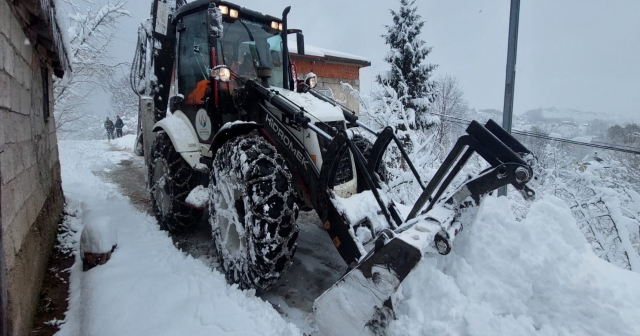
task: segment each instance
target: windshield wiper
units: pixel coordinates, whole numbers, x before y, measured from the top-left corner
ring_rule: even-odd
[[[248,27],[241,21],[239,21],[244,27],[248,34],[251,41],[255,43],[255,39],[254,39],[253,35]],[[260,53],[257,49],[257,42],[256,45],[256,56],[257,54],[259,64],[263,64],[260,57]]]

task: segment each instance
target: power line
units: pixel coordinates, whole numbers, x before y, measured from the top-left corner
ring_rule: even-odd
[[[637,148],[629,146],[622,146],[599,143],[589,143],[562,138],[552,137],[547,135],[514,129],[512,130],[512,134],[537,138],[546,140],[575,145],[595,148],[640,155],[640,148]],[[453,123],[468,125],[472,121],[467,119],[449,116],[432,112],[427,112],[430,114],[439,116],[444,120]]]

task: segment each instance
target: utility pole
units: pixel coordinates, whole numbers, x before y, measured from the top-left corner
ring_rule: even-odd
[[[7,302],[5,276],[5,268],[3,244],[2,223],[1,216],[0,219],[0,336],[7,336],[8,327]],[[2,197],[1,192],[1,187],[0,190],[0,202]],[[0,181],[2,174],[0,170]],[[0,204],[0,214],[2,209]],[[3,152],[1,149],[0,153]]]
[[[503,117],[503,128],[509,133],[511,133],[512,126],[513,106],[514,96],[515,74],[517,51],[520,4],[520,0],[511,0],[509,27],[508,48],[506,71],[505,92],[504,96]],[[499,188],[498,193],[499,196],[506,196],[507,192],[507,187],[506,185]]]

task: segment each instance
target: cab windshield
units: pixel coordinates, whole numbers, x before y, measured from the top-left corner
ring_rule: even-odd
[[[268,25],[254,22],[241,18],[231,21],[225,20],[223,37],[218,40],[218,64],[223,64],[227,66],[242,78],[251,79],[257,78],[256,71],[257,67],[268,67],[272,69],[272,75],[269,81],[270,86],[283,87],[283,67],[282,42],[280,31],[272,28]]]

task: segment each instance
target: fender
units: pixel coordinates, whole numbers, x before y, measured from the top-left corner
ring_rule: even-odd
[[[196,133],[187,116],[182,111],[176,111],[156,123],[153,127],[153,132],[165,131],[171,140],[176,152],[180,153],[183,158],[187,161],[192,168],[200,162],[200,158],[202,155],[200,151],[198,138]]]
[[[238,121],[234,121],[226,124],[222,126],[220,130],[216,133],[212,141],[210,149],[212,158],[215,158],[216,153],[219,148],[230,139],[237,136],[247,134],[254,130],[261,129],[264,125],[253,122]]]

